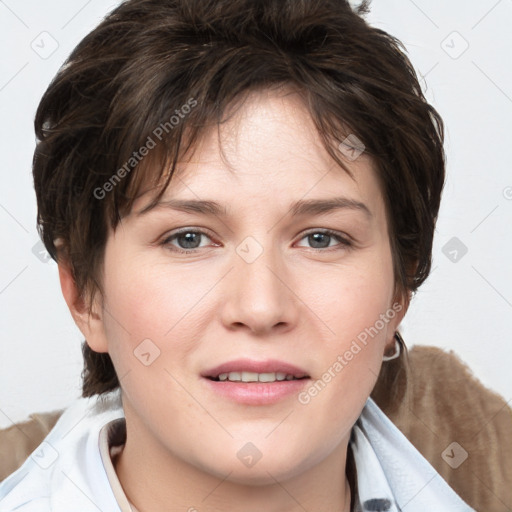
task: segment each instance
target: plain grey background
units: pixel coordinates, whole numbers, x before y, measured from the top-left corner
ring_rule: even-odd
[[[456,352],[484,384],[500,393],[508,401],[512,400],[512,345],[510,332],[512,316],[512,86],[511,47],[512,1],[373,0],[368,22],[403,40],[427,98],[445,120],[448,176],[435,240],[433,273],[415,297],[401,329],[408,347],[417,344],[434,345]],[[2,239],[2,263],[0,267],[0,427],[25,418],[29,413],[64,407],[80,394],[81,336],[73,323],[60,292],[56,264],[46,261],[36,231],[36,207],[31,175],[31,160],[34,147],[33,117],[41,95],[71,50],[117,2],[94,0],[21,0],[0,0],[0,139],[1,149],[0,224]]]

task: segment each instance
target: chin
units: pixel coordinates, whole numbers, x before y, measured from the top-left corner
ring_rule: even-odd
[[[257,446],[257,442],[235,443],[236,446],[229,446],[218,455],[205,462],[201,469],[221,479],[246,486],[259,486],[272,485],[277,482],[283,482],[297,476],[319,462],[322,457],[318,455],[319,451],[311,448],[310,441],[306,439],[299,446],[288,446],[283,450],[283,442],[279,446],[275,443]],[[305,451],[304,446],[309,446],[312,451],[309,455]],[[230,453],[234,453],[234,456],[225,456]],[[211,466],[213,461],[215,465]]]
[[[299,465],[293,465],[290,468],[290,461],[284,461],[266,464],[261,460],[251,468],[243,467],[231,467],[227,472],[222,474],[222,478],[234,483],[250,487],[255,487],[273,485],[277,482],[284,482],[300,474],[306,469]]]

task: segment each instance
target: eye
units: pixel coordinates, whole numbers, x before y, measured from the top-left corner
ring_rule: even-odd
[[[206,245],[201,245],[201,241],[205,238],[211,241],[211,237],[203,230],[189,228],[185,228],[168,236],[163,240],[161,244],[173,251],[185,254],[191,254],[195,252]],[[315,229],[305,234],[300,240],[307,239],[311,245],[311,249],[319,250],[333,248],[344,249],[352,245],[348,237],[344,236],[340,233],[330,230],[321,230]],[[331,242],[338,242],[333,244]]]
[[[318,230],[313,230],[305,234],[301,240],[307,238],[308,242],[311,244],[313,249],[325,249],[333,246],[329,244],[334,240],[338,242],[338,244],[334,244],[334,246],[338,245],[340,249],[341,248],[351,247],[351,243],[348,238],[339,233],[335,231],[329,230],[320,230],[316,229]]]
[[[207,233],[201,230],[195,229],[184,229],[167,237],[162,241],[162,245],[168,247],[172,250],[181,253],[190,253],[194,252],[201,247],[200,243],[202,237],[206,237],[207,239],[211,240]],[[172,243],[175,241],[178,245],[178,247]]]

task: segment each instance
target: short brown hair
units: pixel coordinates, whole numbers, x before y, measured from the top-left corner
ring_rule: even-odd
[[[348,172],[336,147],[350,134],[357,136],[375,163],[387,208],[396,285],[401,292],[414,292],[430,273],[433,236],[445,174],[443,120],[424,97],[415,72],[400,41],[363,20],[369,5],[364,1],[356,10],[345,0],[128,0],[115,9],[75,48],[46,91],[36,112],[35,129],[38,140],[33,162],[33,173],[38,205],[38,225],[42,239],[51,257],[66,257],[81,295],[90,298],[102,288],[99,278],[109,226],[115,229],[122,216],[128,213],[141,186],[148,183],[150,170],[155,183],[165,177],[160,194],[170,182],[178,156],[193,146],[206,129],[220,123],[227,107],[254,89],[290,85],[300,93],[329,154]],[[84,343],[83,397],[115,390],[119,385],[109,354],[95,353]],[[142,148],[150,145],[150,139],[157,147],[141,156]],[[54,240],[62,239],[63,248],[58,251]]]

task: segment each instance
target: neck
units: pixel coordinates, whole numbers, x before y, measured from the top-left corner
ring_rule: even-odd
[[[231,480],[230,475],[218,476],[201,469],[176,456],[149,436],[145,435],[131,422],[127,422],[127,440],[124,448],[114,462],[116,472],[127,497],[139,512],[214,512],[232,510],[239,512],[251,512],[255,510],[264,510],[268,512],[302,512],[306,510],[321,510],[325,512],[349,512],[351,500],[350,486],[346,476],[346,461],[349,435],[324,459],[301,473],[283,480],[274,477],[268,472],[268,482],[252,485]]]

